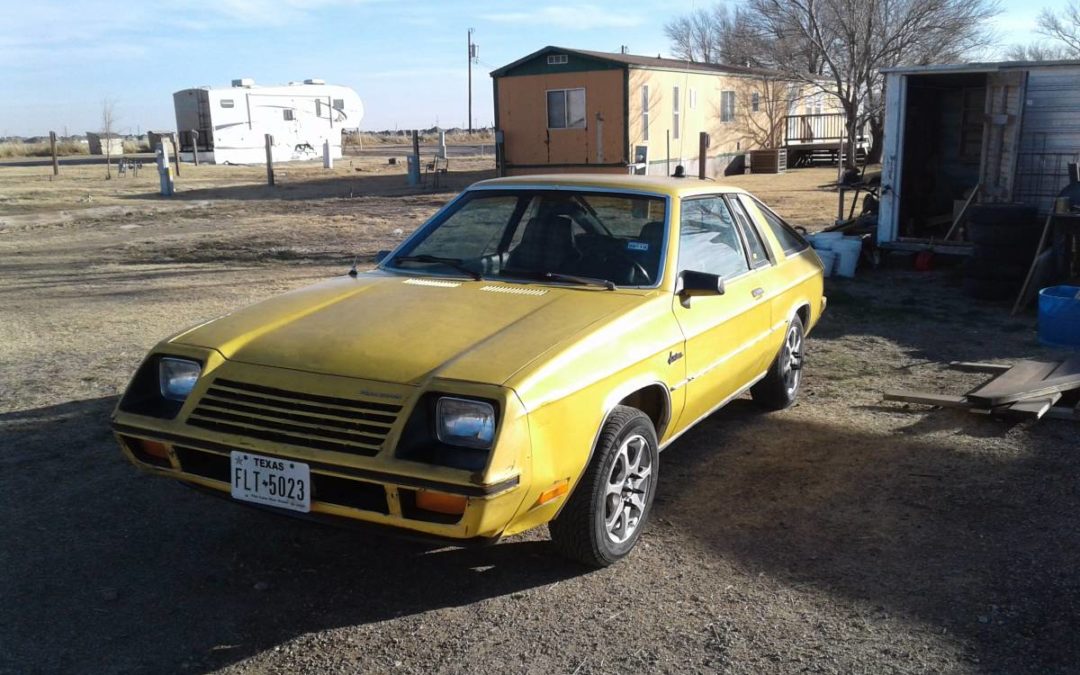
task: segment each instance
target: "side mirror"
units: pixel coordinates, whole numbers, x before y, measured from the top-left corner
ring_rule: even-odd
[[[392,253],[388,250],[379,250],[375,255],[374,259],[376,263],[380,263],[384,260]]]
[[[687,270],[680,273],[679,279],[676,290],[679,295],[685,298],[699,296],[723,295],[725,291],[723,279],[718,275],[707,273]]]

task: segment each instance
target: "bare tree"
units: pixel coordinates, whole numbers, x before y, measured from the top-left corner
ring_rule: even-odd
[[[1059,13],[1049,9],[1043,9],[1039,16],[1037,32],[1063,43],[1070,56],[1075,57],[1080,56],[1080,0],[1070,0],[1065,8]]]
[[[745,7],[745,34],[762,64],[782,73],[789,79],[803,82],[836,97],[846,116],[848,147],[853,149],[858,130],[868,121],[877,132],[877,144],[879,148],[883,102],[883,81],[880,68],[905,64],[922,64],[956,59],[988,44],[992,39],[985,22],[998,11],[990,0],[747,0]],[[820,69],[807,69],[805,65],[819,62]],[[853,165],[853,152],[847,162]]]
[[[1006,59],[1016,61],[1044,61],[1063,60],[1071,58],[1076,55],[1066,47],[1043,43],[1030,43],[1026,45],[1020,44],[1012,45],[1006,49],[1004,55]]]
[[[102,101],[102,107],[101,128],[105,154],[107,171],[106,179],[111,181],[111,150],[113,133],[117,120],[115,116],[115,109],[114,101],[107,98]]]
[[[762,68],[768,65],[768,59],[764,58],[750,38],[751,31],[746,10],[737,6],[733,10],[724,4],[719,3],[709,8],[700,8],[668,22],[664,28],[673,56],[686,61]],[[807,72],[821,74],[821,61],[813,47],[804,43],[789,50],[797,53],[800,59],[805,60]]]

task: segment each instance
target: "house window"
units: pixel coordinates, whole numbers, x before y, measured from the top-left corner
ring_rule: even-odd
[[[642,93],[642,100],[641,104],[642,112],[642,125],[643,129],[642,134],[642,139],[647,142],[649,139],[649,89],[648,85],[643,85],[641,89]]]
[[[760,108],[760,94],[757,92],[753,92],[751,99],[751,104],[752,112],[759,112]]]
[[[568,56],[564,54],[559,54],[557,55],[549,55],[547,58],[547,65],[563,65],[568,63]]]
[[[291,109],[283,109],[283,120],[290,121],[294,120],[294,111]]]
[[[689,110],[696,110],[697,104],[697,92],[695,88],[689,88]]]
[[[721,91],[721,122],[732,122],[735,118],[735,91]]]
[[[234,108],[234,103],[233,99],[220,99],[220,107],[225,108]]]
[[[678,85],[673,86],[673,102],[672,106],[673,116],[672,123],[673,125],[672,138],[676,140],[680,138],[680,122],[681,118],[680,103],[680,89]]]
[[[339,111],[344,109],[344,99],[338,98],[333,100],[333,108]]]
[[[586,121],[585,88],[578,89],[548,90],[547,96],[548,129],[586,128]]]

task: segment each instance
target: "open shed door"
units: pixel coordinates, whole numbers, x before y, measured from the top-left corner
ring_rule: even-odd
[[[981,194],[980,202],[1009,202],[1013,200],[1013,195],[1028,72],[1023,70],[988,73],[980,169]]]
[[[892,72],[886,76],[886,88],[883,149],[882,155],[883,159],[878,227],[878,244],[897,240],[899,231],[898,226],[900,208],[901,174],[903,158],[904,134],[908,77],[902,74]]]

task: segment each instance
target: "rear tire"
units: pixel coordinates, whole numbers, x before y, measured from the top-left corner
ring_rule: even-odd
[[[564,556],[593,567],[606,567],[625,557],[635,545],[650,515],[656,488],[659,452],[655,429],[649,417],[636,408],[617,406],[606,420],[599,436],[593,458],[559,516],[548,524],[553,543]]]
[[[787,328],[781,349],[764,378],[750,389],[753,401],[759,406],[767,410],[776,411],[788,408],[795,402],[801,383],[801,371],[804,363],[805,341],[805,333],[802,321],[797,314],[792,319]]]

